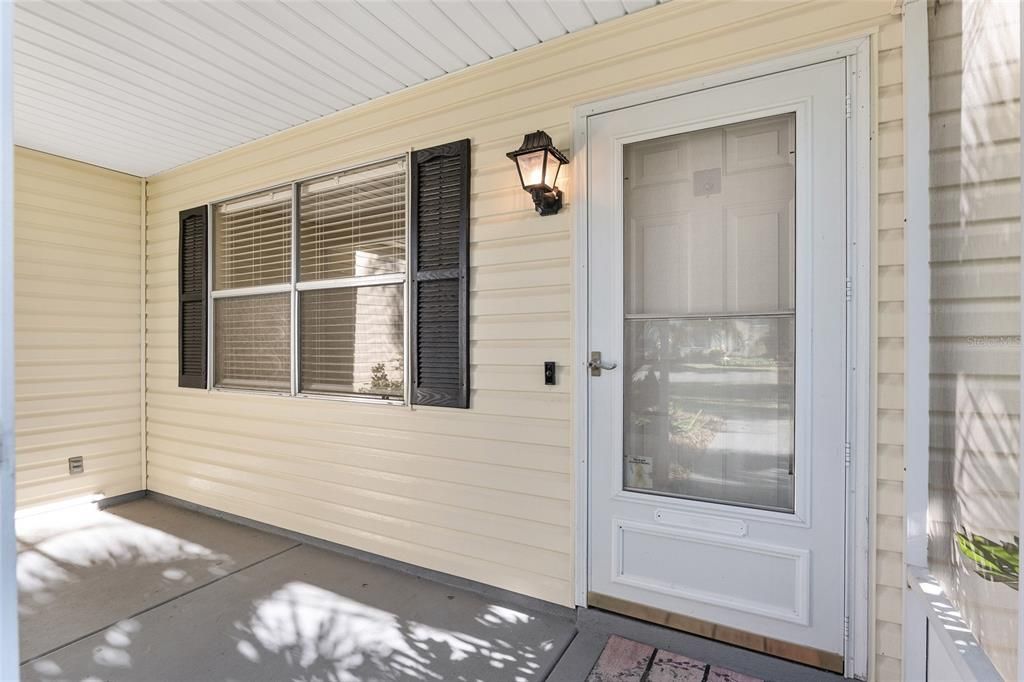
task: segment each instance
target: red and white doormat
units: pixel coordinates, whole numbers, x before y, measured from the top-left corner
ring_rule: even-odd
[[[597,662],[587,678],[587,682],[764,682],[763,680],[735,672],[614,635],[611,635]]]

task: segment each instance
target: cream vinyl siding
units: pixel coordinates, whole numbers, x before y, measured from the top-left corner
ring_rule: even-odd
[[[15,258],[16,466],[17,503],[20,507],[85,495],[100,494],[111,496],[144,488],[140,448],[141,214],[140,178],[17,147],[15,151]],[[68,473],[68,457],[83,455],[85,473],[72,476]]]
[[[929,518],[929,555],[931,568],[971,627],[986,653],[1006,680],[1017,679],[1017,592],[1005,585],[986,581],[975,575],[975,566],[956,549],[953,533],[964,529],[997,542],[1013,542],[1018,535],[1018,454],[1020,357],[1020,138],[1019,7],[1018,3],[970,0],[940,3],[930,17],[932,151],[931,156],[932,216],[931,241],[932,280],[931,455]]]
[[[880,451],[876,536],[880,571],[877,642],[879,680],[898,677],[900,593],[902,415],[898,396],[902,371],[901,268],[902,168],[900,26],[890,2],[674,2],[448,76],[151,178],[148,187],[148,474],[153,490],[566,605],[572,604],[571,359],[571,262],[572,196],[558,216],[539,218],[505,154],[519,145],[524,133],[544,128],[562,150],[569,148],[572,106],[874,31],[878,48],[876,110],[880,121],[877,213],[884,256],[877,274],[879,295]],[[176,384],[176,263],[178,210],[328,170],[462,138],[472,139],[471,306],[472,410],[413,409],[179,389]],[[559,363],[558,386],[544,387],[541,364],[548,359]]]

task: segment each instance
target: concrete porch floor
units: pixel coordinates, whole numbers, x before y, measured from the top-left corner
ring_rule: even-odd
[[[327,549],[286,535],[261,530],[152,498],[144,498],[103,509],[76,507],[18,519],[21,660],[22,680],[239,681],[278,680],[442,680],[484,682],[585,679],[610,632],[774,680],[838,679],[825,673],[589,609],[578,620],[573,611],[493,589],[438,580]]]

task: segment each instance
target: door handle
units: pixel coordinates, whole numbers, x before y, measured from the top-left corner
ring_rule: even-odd
[[[591,376],[601,376],[602,370],[610,371],[617,368],[617,363],[611,362],[606,362],[602,360],[602,353],[599,351],[592,351],[590,361],[588,362],[588,366],[591,372]]]

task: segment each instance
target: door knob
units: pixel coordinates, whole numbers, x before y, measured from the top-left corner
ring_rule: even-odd
[[[602,359],[602,353],[599,351],[592,351],[590,360],[588,364],[592,376],[601,376],[602,370],[613,370],[617,368],[617,364],[613,362],[604,362]]]

